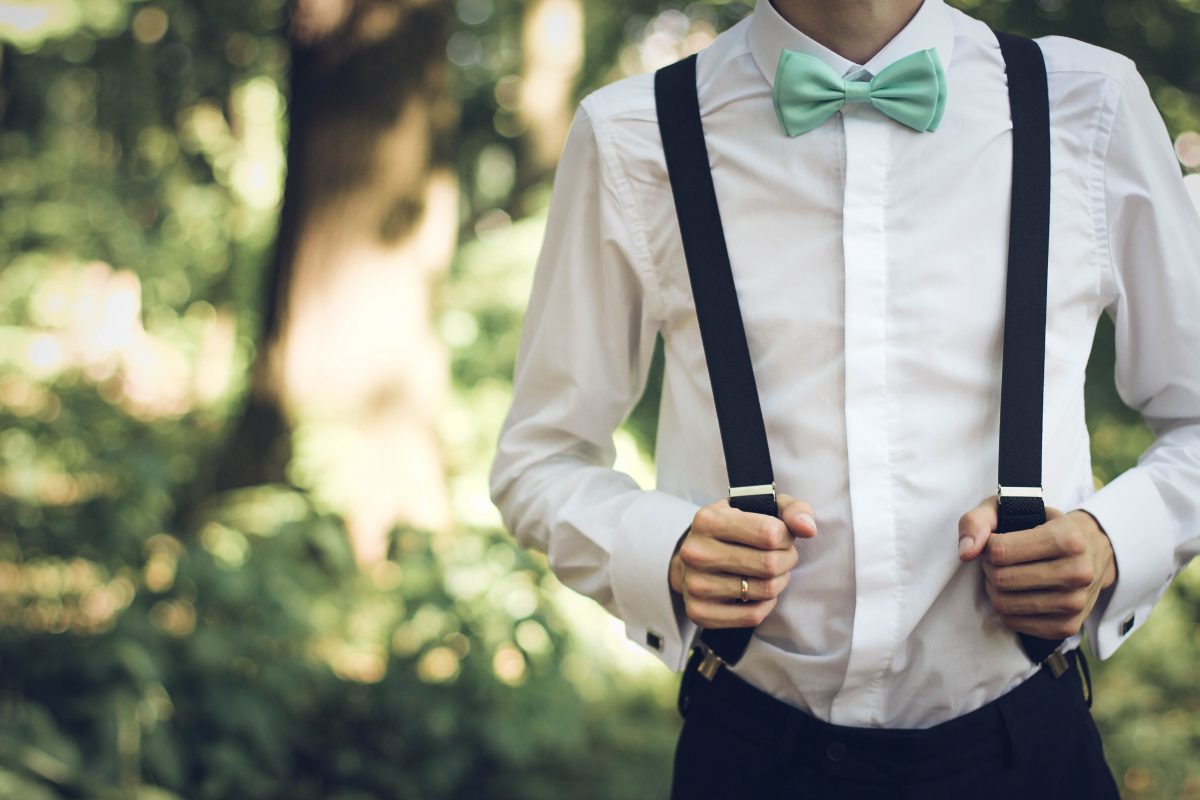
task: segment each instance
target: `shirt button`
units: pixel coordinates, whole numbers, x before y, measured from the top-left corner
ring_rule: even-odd
[[[826,750],[826,756],[831,761],[838,762],[844,759],[847,754],[847,749],[843,742],[836,741],[829,744]]]

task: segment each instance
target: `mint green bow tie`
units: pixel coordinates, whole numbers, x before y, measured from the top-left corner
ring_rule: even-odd
[[[869,81],[849,81],[842,78],[824,62],[813,56],[783,49],[778,65],[774,88],[775,108],[784,131],[791,137],[816,128],[850,101],[869,102],[878,110],[897,121],[920,132],[936,130],[943,115],[946,98],[946,84],[944,71],[936,50],[931,48],[910,54],[885,68]]]

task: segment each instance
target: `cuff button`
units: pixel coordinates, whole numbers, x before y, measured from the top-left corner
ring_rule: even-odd
[[[646,641],[648,645],[658,651],[662,651],[663,647],[663,641],[661,636],[653,631],[648,631],[646,637]]]
[[[1135,621],[1135,615],[1130,615],[1122,624],[1120,630],[1120,635],[1123,636],[1127,635],[1133,628]]]

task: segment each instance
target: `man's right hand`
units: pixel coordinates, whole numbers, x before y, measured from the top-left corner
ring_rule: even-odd
[[[727,498],[701,508],[679,543],[670,563],[669,578],[671,590],[682,597],[687,616],[702,628],[736,628],[757,627],[773,609],[799,559],[793,538],[813,538],[817,532],[811,505],[784,494],[776,494],[780,518],[741,511],[730,506]],[[748,579],[750,602],[741,602],[741,579]]]

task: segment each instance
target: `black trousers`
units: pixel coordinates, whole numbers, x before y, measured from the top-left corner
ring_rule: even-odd
[[[675,750],[672,799],[745,798],[809,800],[1116,800],[1120,794],[1106,761],[1085,693],[1086,665],[1077,651],[1069,655],[1071,667],[1057,679],[1047,667],[1001,698],[977,710],[931,728],[907,730],[855,728],[826,724],[758,690],[723,667],[710,683],[696,672],[700,651],[696,651],[683,675],[679,703],[685,721]]]

